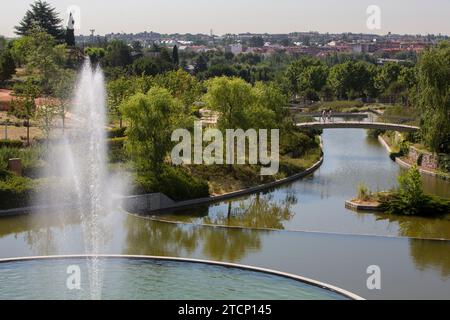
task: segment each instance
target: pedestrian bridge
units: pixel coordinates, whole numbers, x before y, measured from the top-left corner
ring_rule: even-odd
[[[296,126],[302,129],[335,129],[352,128],[373,129],[388,130],[404,132],[414,132],[419,130],[420,128],[416,126],[407,125],[403,124],[389,123],[380,122],[346,121],[329,121],[327,122],[313,122],[297,123]]]

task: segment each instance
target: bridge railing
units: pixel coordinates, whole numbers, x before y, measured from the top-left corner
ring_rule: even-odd
[[[348,116],[342,117],[338,115],[340,114],[335,115],[331,114],[331,116],[325,114],[325,119],[321,116],[303,115],[296,115],[295,119],[297,123],[318,122],[365,122],[376,123],[374,122],[383,123],[401,124],[408,125],[419,125],[419,120],[413,117],[380,115],[369,113],[365,117],[359,116]]]

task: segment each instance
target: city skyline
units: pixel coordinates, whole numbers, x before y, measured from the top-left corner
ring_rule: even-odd
[[[189,3],[181,0],[143,2],[138,0],[119,1],[55,0],[47,0],[55,8],[66,25],[69,7],[80,9],[81,27],[75,33],[79,35],[88,35],[90,29],[96,29],[96,34],[119,33],[135,33],[149,31],[164,33],[198,33],[209,34],[211,29],[218,35],[230,33],[283,33],[316,31],[322,33],[370,33],[382,35],[391,32],[395,34],[450,34],[450,25],[446,24],[446,16],[450,9],[450,3],[444,0],[433,0],[429,2],[400,0],[394,2],[385,0],[371,1],[346,0],[342,1],[324,0],[312,2],[308,1],[282,0],[270,0],[218,1],[195,0]],[[3,9],[3,16],[0,22],[0,34],[9,37],[15,36],[14,28],[19,22],[18,17],[22,17],[34,1],[30,0],[23,0],[13,2]],[[366,11],[371,4],[380,7],[381,29],[369,29],[366,24],[369,15]],[[155,14],[156,10],[162,14]]]

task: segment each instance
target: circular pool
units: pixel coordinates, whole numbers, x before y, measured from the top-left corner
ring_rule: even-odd
[[[290,299],[313,300],[329,299],[333,300],[358,299],[359,297],[347,291],[306,278],[274,271],[246,266],[188,259],[160,257],[127,256],[56,256],[54,257],[37,257],[0,260],[0,299],[91,299],[92,275],[92,264],[95,259],[100,277],[101,299],[177,299],[252,300],[274,299],[279,300]]]

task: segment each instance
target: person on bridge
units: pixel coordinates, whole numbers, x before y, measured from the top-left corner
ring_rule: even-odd
[[[328,118],[330,123],[332,120],[332,109],[330,109],[328,113]]]
[[[322,110],[322,117],[321,118],[324,123],[326,122],[326,111],[324,110]]]

